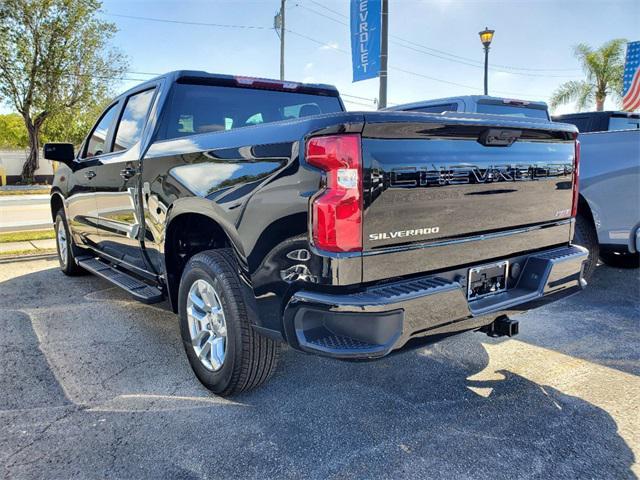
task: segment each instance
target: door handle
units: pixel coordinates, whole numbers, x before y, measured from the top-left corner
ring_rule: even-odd
[[[96,175],[97,174],[93,171],[89,170],[84,173],[85,177],[90,180],[94,178]]]
[[[135,168],[131,167],[126,167],[120,171],[120,176],[125,179],[129,179],[136,175],[137,171]]]

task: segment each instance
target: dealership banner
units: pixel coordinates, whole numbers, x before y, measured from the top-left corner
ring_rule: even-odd
[[[627,49],[625,67],[623,78],[623,110],[628,111],[632,111],[640,109],[640,41],[636,41],[627,43]]]
[[[352,57],[353,79],[354,82],[377,77],[379,75],[380,63],[381,31],[381,0],[351,0],[351,41]]]

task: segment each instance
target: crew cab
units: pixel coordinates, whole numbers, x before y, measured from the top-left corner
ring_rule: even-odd
[[[273,373],[282,341],[301,351],[337,358],[369,359],[384,356],[413,338],[478,329],[494,336],[517,334],[518,322],[509,316],[576,292],[583,288],[582,267],[587,251],[571,244],[578,189],[576,128],[571,125],[478,114],[428,114],[417,112],[346,112],[335,87],[176,70],[122,93],[108,106],[77,153],[71,144],[45,144],[45,157],[62,163],[55,176],[51,200],[61,270],[69,276],[89,271],[121,287],[145,303],[161,302],[178,314],[186,354],[197,377],[211,390],[224,396],[260,385]]]

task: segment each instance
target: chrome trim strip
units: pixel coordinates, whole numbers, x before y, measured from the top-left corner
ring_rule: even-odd
[[[496,232],[488,234],[482,234],[461,238],[427,243],[423,242],[414,244],[407,244],[399,246],[384,247],[379,249],[371,250],[362,253],[363,256],[373,256],[383,254],[427,248],[447,246],[510,236],[529,232],[546,228],[570,224],[576,221],[572,218],[565,220],[533,226],[504,231]]]

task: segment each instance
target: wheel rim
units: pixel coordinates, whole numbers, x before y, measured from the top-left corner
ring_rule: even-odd
[[[68,246],[67,239],[66,230],[62,222],[58,222],[57,235],[56,234],[57,239],[58,249],[61,263],[65,268],[67,261],[67,254]]]
[[[204,367],[212,371],[217,371],[223,366],[226,354],[227,332],[224,312],[219,297],[214,288],[209,282],[199,279],[191,285],[187,299],[187,314],[192,346],[196,355]]]

